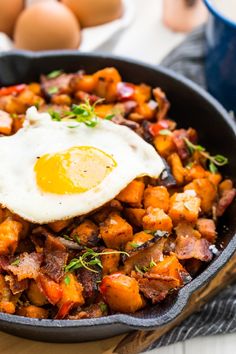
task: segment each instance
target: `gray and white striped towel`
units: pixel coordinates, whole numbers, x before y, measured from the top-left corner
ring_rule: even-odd
[[[189,339],[198,336],[202,336],[226,333],[231,333],[236,332],[236,284],[235,284],[227,288],[206,305],[198,312],[191,316],[181,324],[163,336],[148,349],[149,350]],[[161,65],[165,66],[173,70],[182,74],[196,82],[205,88],[206,84],[204,74],[205,46],[204,26],[193,32],[162,61]]]

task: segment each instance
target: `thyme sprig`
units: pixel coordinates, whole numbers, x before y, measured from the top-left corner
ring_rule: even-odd
[[[196,151],[199,151],[202,156],[206,158],[209,162],[209,169],[212,173],[216,173],[218,171],[217,166],[220,167],[226,165],[228,162],[228,158],[225,157],[225,156],[218,154],[213,156],[208,153],[204,147],[200,145],[196,145],[189,141],[189,139],[185,138],[184,139],[184,140],[191,154],[192,154]]]
[[[99,252],[95,252],[93,249],[85,247],[86,251],[82,255],[77,258],[72,259],[68,265],[64,268],[65,272],[72,272],[76,270],[81,268],[85,268],[90,271],[97,273],[98,273],[98,271],[90,267],[96,265],[100,267],[101,269],[103,268],[102,263],[100,257],[101,255],[114,254],[126,254],[124,255],[129,256],[130,255],[126,252],[122,251],[115,251]]]

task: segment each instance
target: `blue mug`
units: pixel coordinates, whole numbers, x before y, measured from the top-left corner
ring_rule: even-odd
[[[207,87],[210,93],[218,99],[229,111],[233,111],[236,115],[236,23],[225,17],[214,5],[214,1],[210,0],[204,0],[205,4],[210,12],[209,20],[206,26],[207,56],[206,54],[206,75]]]

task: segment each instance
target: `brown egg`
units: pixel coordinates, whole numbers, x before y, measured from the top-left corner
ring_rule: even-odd
[[[35,51],[42,50],[69,49],[73,49],[78,48],[80,41],[80,28],[77,20],[75,16],[67,7],[60,3],[54,2],[43,2],[32,5],[23,11],[19,17],[16,24],[14,34],[15,47],[17,48],[31,50]]]
[[[122,4],[122,0],[60,0],[73,11],[80,23],[82,27],[87,27],[99,25],[116,19],[121,17],[123,9]]]
[[[20,13],[23,9],[24,5],[24,0],[10,0],[12,1],[6,0],[0,0],[0,32],[3,32],[10,36],[12,36],[16,20]]]

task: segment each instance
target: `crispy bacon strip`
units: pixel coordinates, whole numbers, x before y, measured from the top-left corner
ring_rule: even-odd
[[[21,281],[25,279],[35,279],[37,278],[40,267],[43,257],[43,255],[35,252],[29,254],[26,252],[22,253],[19,258],[19,263],[15,265],[9,265],[7,269],[7,270],[11,272],[17,277],[18,281]]]

